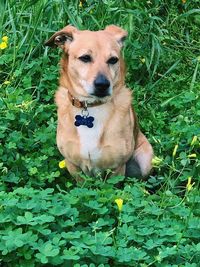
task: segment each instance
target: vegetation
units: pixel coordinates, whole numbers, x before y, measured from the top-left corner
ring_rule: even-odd
[[[0,266],[7,266],[91,266],[142,266],[183,266],[192,267],[199,266],[200,258],[200,196],[199,192],[200,170],[200,82],[199,65],[200,59],[199,46],[200,6],[198,0],[189,1],[157,0],[146,1],[94,0],[76,1],[68,0],[30,0],[0,1],[1,14],[0,19],[0,110],[1,114],[0,131]],[[60,51],[42,46],[52,33],[70,23],[81,29],[99,30],[110,24],[116,24],[126,29],[129,33],[124,52],[127,68],[126,84],[134,91],[134,105],[137,111],[141,127],[152,143],[157,157],[154,161],[155,169],[147,181],[117,177],[106,180],[84,177],[85,181],[82,185],[76,184],[65,169],[59,169],[59,162],[63,160],[56,147],[56,108],[54,102],[54,94],[58,83]]]

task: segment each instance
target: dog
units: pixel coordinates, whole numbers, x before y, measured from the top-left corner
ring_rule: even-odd
[[[52,35],[53,36],[44,44],[51,47],[59,47],[63,50],[63,54],[60,64],[61,65],[59,87],[55,96],[55,100],[58,109],[57,144],[60,153],[64,156],[69,173],[78,180],[80,173],[93,177],[100,175],[105,177],[106,173],[110,170],[110,176],[119,175],[130,177],[144,177],[148,176],[152,168],[153,148],[143,133],[140,131],[136,115],[132,106],[132,95],[130,90],[125,87],[125,64],[120,52],[128,33],[118,26],[112,25],[108,26],[103,30],[95,31],[81,30],[69,25]]]

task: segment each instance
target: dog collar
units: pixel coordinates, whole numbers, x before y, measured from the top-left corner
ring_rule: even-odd
[[[86,101],[80,101],[76,98],[68,91],[68,95],[69,99],[73,106],[77,107],[78,108],[87,109],[89,107],[93,107],[98,106],[103,104],[103,103],[99,101],[94,101],[96,102],[89,103]]]
[[[77,115],[75,116],[75,120],[74,124],[77,128],[78,127],[82,125],[85,126],[89,128],[92,128],[94,126],[93,121],[94,123],[94,117],[89,115],[88,107],[92,107],[97,106],[103,104],[97,101],[92,103],[87,103],[87,101],[80,101],[71,95],[71,94],[68,90],[68,95],[69,99],[73,106],[77,107],[82,109],[81,114],[82,115]]]

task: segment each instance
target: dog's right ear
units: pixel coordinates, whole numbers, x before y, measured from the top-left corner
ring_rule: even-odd
[[[78,31],[74,26],[68,25],[61,30],[52,35],[49,40],[48,39],[45,43],[46,46],[55,47],[59,47],[63,48],[65,43],[71,43],[73,39],[73,34],[77,31]]]

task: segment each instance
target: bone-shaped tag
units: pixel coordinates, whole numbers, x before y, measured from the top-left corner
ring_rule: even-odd
[[[75,119],[74,125],[77,127],[81,126],[82,125],[89,127],[87,128],[92,128],[94,126],[93,121],[94,121],[94,117],[90,116],[85,116],[77,115],[76,114]]]

